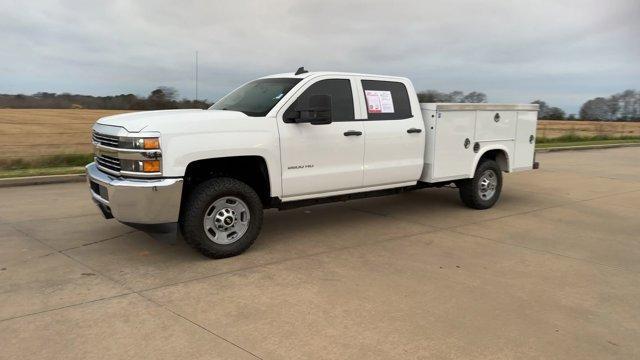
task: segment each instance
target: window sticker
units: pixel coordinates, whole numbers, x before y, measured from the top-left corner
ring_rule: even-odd
[[[365,90],[366,99],[367,103],[367,107],[368,113],[394,113],[394,108],[391,93],[390,91]]]

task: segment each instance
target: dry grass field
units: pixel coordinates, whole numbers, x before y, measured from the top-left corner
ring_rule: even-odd
[[[91,153],[90,129],[92,125],[98,118],[125,112],[121,110],[96,110],[74,109],[0,109],[0,159],[15,158],[27,158],[45,155],[79,153]]]
[[[98,118],[125,112],[121,110],[50,109],[0,109],[0,159],[34,158],[44,155],[87,153],[92,151],[90,143],[90,132],[91,126]],[[539,121],[538,136],[552,138],[571,133],[581,136],[605,135],[618,136],[624,135],[631,136],[640,136],[640,122],[631,123],[611,122],[571,121]]]
[[[548,120],[539,120],[538,124],[537,137],[553,138],[568,134],[574,134],[581,137],[586,137],[599,135],[618,136],[640,136],[640,122],[615,122],[593,121],[570,121]]]

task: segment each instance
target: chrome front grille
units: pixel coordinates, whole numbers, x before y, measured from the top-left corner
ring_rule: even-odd
[[[119,137],[117,136],[107,135],[99,133],[94,131],[92,135],[92,139],[94,142],[104,146],[106,146],[114,148],[118,148],[119,146]]]
[[[110,171],[116,173],[120,173],[121,169],[122,169],[120,159],[117,157],[105,155],[105,154],[99,151],[96,151],[95,158],[97,165],[101,168],[106,171]],[[119,148],[119,136],[108,135],[93,131],[92,135],[92,139],[94,143],[104,146],[112,148]]]
[[[161,157],[161,149],[144,149],[145,139],[149,138],[159,140],[159,134],[154,132],[131,134],[123,129],[119,129],[114,127],[96,124],[92,132],[92,141],[94,145],[94,158],[97,168],[103,172],[113,176],[139,178],[156,178],[162,176],[162,167],[160,163]]]
[[[99,166],[108,169],[112,171],[119,172],[121,171],[121,166],[120,159],[102,154],[103,155],[96,155],[95,159]]]

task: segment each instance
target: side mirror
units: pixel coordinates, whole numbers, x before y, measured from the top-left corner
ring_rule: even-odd
[[[295,109],[295,114],[293,117],[289,117],[287,122],[304,123],[309,123],[313,125],[317,125],[330,124],[332,121],[332,101],[330,95],[311,95],[306,107],[303,105]]]

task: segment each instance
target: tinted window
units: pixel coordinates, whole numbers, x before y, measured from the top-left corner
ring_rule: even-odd
[[[367,114],[369,120],[380,120],[403,119],[412,117],[410,102],[407,90],[404,84],[399,82],[368,80],[362,80],[362,84],[365,95],[365,99],[367,103]]]
[[[302,109],[309,108],[309,98],[314,95],[330,95],[332,103],[332,121],[343,121],[354,120],[354,111],[352,91],[350,81],[346,79],[330,79],[318,81],[305,90],[289,108],[285,115],[285,119],[296,109]]]
[[[288,78],[268,78],[253,81],[242,86],[215,103],[210,109],[239,111],[244,113],[249,116],[264,116],[302,79]]]

